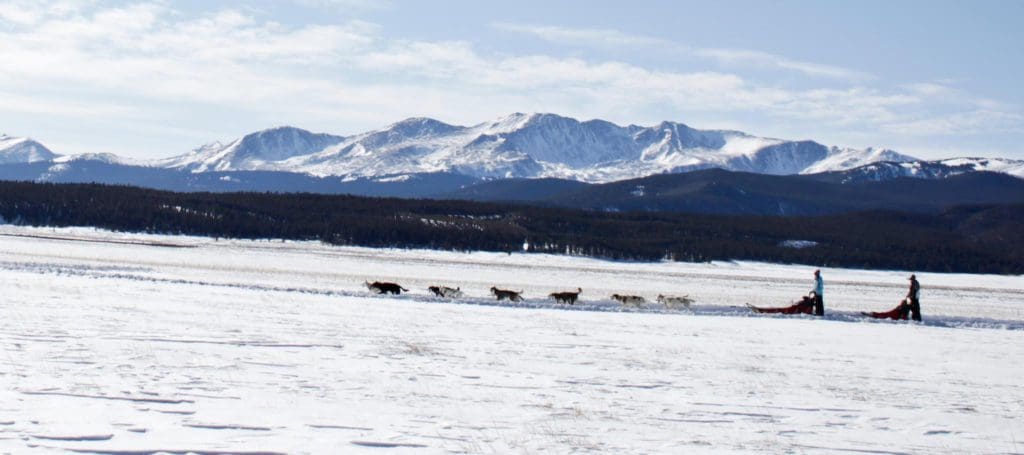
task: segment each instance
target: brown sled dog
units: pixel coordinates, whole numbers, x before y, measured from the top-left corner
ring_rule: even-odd
[[[378,294],[389,294],[399,295],[403,291],[408,292],[409,290],[395,283],[376,281],[372,283],[368,282],[364,282],[365,285],[369,290]]]
[[[514,291],[495,288],[497,287],[491,287],[491,292],[497,299],[499,301],[507,299],[514,302],[518,302],[522,301],[521,295],[522,291]]]
[[[574,292],[558,292],[549,294],[549,297],[554,298],[557,303],[567,303],[571,305],[574,304],[582,290],[583,289],[579,288]]]

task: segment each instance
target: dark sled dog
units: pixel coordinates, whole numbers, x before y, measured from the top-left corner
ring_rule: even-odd
[[[408,292],[409,290],[395,283],[389,282],[384,282],[376,281],[372,283],[367,281],[363,283],[369,290],[378,294],[389,294],[399,295],[403,291]]]
[[[577,301],[579,295],[583,289],[579,288],[574,292],[558,292],[549,294],[549,297],[554,298],[557,303],[567,303],[571,305]]]
[[[491,292],[497,299],[499,301],[507,299],[514,302],[518,302],[522,301],[521,295],[522,291],[515,291],[500,289],[492,286]]]

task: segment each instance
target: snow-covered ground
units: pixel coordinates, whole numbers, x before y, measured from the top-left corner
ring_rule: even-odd
[[[859,311],[892,309],[905,292],[907,273],[825,269],[827,318],[752,316],[742,304],[781,305],[810,290],[812,267],[746,263],[627,263],[542,255],[440,252],[330,247],[314,243],[227,241],[202,238],[116,234],[86,229],[38,229],[0,225],[0,453],[347,453],[393,451],[416,453],[697,453],[706,452],[837,453],[1024,453],[1024,365],[1024,278],[920,273],[924,324],[865,321]],[[688,295],[697,301],[692,310],[624,309],[607,297],[612,293],[644,295],[651,302],[659,293]],[[370,295],[362,285],[364,280],[394,280],[412,291],[396,298]],[[492,285],[524,291],[524,303],[498,305],[487,293]],[[451,302],[427,296],[427,285],[460,286],[467,296]],[[581,301],[572,307],[553,304],[545,295],[582,286]]]

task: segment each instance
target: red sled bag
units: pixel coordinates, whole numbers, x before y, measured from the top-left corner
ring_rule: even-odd
[[[748,304],[747,306],[757,313],[778,314],[813,314],[814,306],[814,298],[811,296],[803,296],[799,302],[787,307],[756,307]]]
[[[899,304],[899,305],[891,310],[883,312],[861,312],[862,315],[878,319],[907,320],[910,309],[910,305],[905,298]]]

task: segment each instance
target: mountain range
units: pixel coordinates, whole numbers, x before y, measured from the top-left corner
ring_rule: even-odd
[[[484,179],[503,178],[559,178],[600,183],[663,173],[677,173],[714,167],[737,171],[779,175],[844,170],[879,161],[907,162],[915,159],[886,149],[855,149],[830,147],[811,141],[790,141],[759,137],[737,131],[693,129],[681,123],[663,122],[653,127],[621,126],[602,120],[581,121],[552,114],[515,114],[469,127],[452,125],[428,118],[411,118],[368,133],[347,137],[313,133],[287,126],[254,133],[226,144],[216,143],[205,145],[183,155],[152,162],[152,166],[198,172],[221,171],[279,171],[349,178],[379,178],[383,176],[444,172]]]
[[[33,140],[0,135],[0,179],[57,182],[93,182],[141,186],[177,191],[254,191],[340,193],[377,196],[460,198],[527,201],[553,203],[572,189],[580,191],[627,181],[626,187],[646,186],[633,180],[712,169],[765,176],[813,177],[796,181],[848,185],[904,178],[943,180],[958,175],[986,171],[1024,178],[1024,161],[990,158],[955,158],[927,162],[887,149],[859,149],[828,146],[813,141],[764,138],[733,130],[699,130],[680,123],[664,121],[654,126],[620,125],[601,120],[582,121],[553,114],[514,114],[472,126],[452,125],[429,118],[410,118],[377,130],[351,136],[320,134],[293,127],[279,127],[252,133],[226,143],[214,142],[174,157],[144,161],[103,154],[62,156]],[[630,209],[633,205],[595,202],[589,207]],[[667,177],[676,182],[688,179]]]

